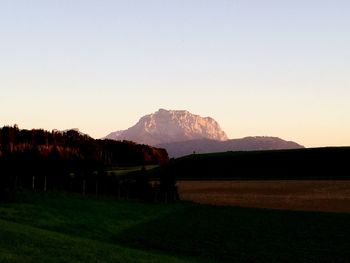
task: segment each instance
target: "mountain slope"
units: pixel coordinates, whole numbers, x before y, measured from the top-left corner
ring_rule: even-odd
[[[178,157],[194,153],[201,153],[236,151],[271,150],[286,149],[293,149],[302,148],[304,147],[294,142],[284,140],[277,137],[248,137],[237,139],[229,140],[227,136],[216,121],[209,117],[203,117],[196,115],[184,110],[171,110],[159,109],[157,112],[144,116],[133,126],[126,130],[113,132],[106,136],[105,139],[120,140],[128,140],[159,147],[166,149],[170,157]]]
[[[179,157],[187,155],[194,153],[209,153],[214,152],[237,151],[245,151],[266,150],[293,149],[304,148],[304,147],[294,142],[290,141],[286,141],[277,137],[258,137],[246,137],[245,138],[222,141],[203,139],[186,141],[160,144],[156,146],[166,149],[170,157]]]
[[[156,112],[145,116],[140,119],[139,122],[130,128],[124,131],[118,131],[110,134],[105,137],[106,139],[121,140],[129,140],[141,143],[152,145],[197,139],[209,139],[221,141],[227,140],[228,138],[224,131],[222,131],[218,123],[213,119],[209,117],[202,117],[198,115],[191,114],[190,112],[183,110],[181,111],[160,109]]]

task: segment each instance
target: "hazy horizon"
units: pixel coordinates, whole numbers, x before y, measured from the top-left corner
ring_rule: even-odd
[[[215,119],[231,139],[249,136],[273,136],[295,141],[307,147],[350,145],[350,74],[350,2],[344,0],[326,1],[279,1],[275,0],[261,1],[201,1],[197,0],[161,1],[42,1],[6,0],[1,2],[0,15],[0,86],[1,90],[0,111],[0,126],[17,124],[21,129],[42,128],[47,130],[77,128],[95,138],[100,138],[113,131],[126,129],[133,125],[143,116],[154,112],[161,108],[176,110],[185,110],[204,117],[209,116]]]

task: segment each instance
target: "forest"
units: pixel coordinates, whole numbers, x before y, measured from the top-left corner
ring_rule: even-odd
[[[145,166],[152,164],[163,165],[168,162],[168,156],[166,150],[138,144],[128,141],[96,140],[75,130],[59,131],[47,131],[40,129],[27,130],[19,129],[16,125],[12,127],[6,126],[0,129],[0,200],[10,200],[15,198],[16,189],[28,189],[42,191],[49,190],[75,192],[84,194],[92,194],[115,195],[121,198],[133,198],[150,200],[175,197],[175,180],[169,177],[159,179],[158,183],[151,185],[148,179],[148,175]],[[138,165],[144,168],[127,176],[112,176],[107,174],[108,167],[122,166],[124,167]]]

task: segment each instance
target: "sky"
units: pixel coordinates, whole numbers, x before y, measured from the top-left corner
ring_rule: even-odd
[[[42,128],[47,130],[77,128],[95,138],[100,138],[113,131],[125,129],[135,124],[142,116],[156,111],[160,108],[189,111],[202,116],[210,116],[216,119],[230,138],[239,138],[247,136],[276,136],[289,140],[293,140],[307,147],[350,145],[350,0],[175,0],[109,0],[0,0],[0,126],[17,124],[21,129]]]

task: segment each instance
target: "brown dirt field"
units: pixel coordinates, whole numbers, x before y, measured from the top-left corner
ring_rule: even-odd
[[[320,181],[316,180],[304,181],[293,180],[289,181],[178,181],[177,183],[181,199],[205,204],[220,205],[226,205],[244,207],[250,207],[280,209],[289,210],[314,211],[341,212],[350,212],[350,181]]]

